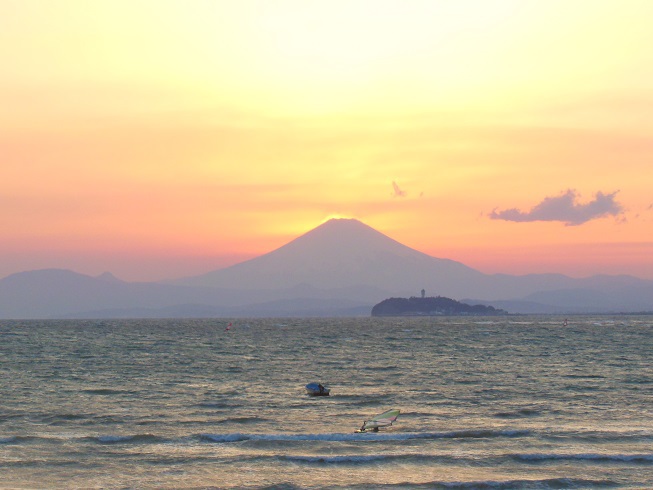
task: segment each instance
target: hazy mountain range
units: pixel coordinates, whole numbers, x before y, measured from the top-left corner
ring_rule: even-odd
[[[428,296],[445,296],[462,301],[490,305],[515,313],[608,313],[653,311],[653,282],[629,276],[595,276],[577,279],[558,274],[535,274],[520,276],[499,274],[487,275],[455,261],[433,257],[409,248],[354,219],[332,219],[272,252],[226,268],[166,283],[124,282],[107,273],[95,278],[66,270],[52,269],[16,273],[0,280],[0,318],[80,318],[209,317],[368,316],[373,305],[387,298],[417,296],[423,288]]]

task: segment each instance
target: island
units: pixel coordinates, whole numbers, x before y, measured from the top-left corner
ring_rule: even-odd
[[[371,316],[375,317],[386,316],[487,316],[508,315],[506,311],[489,306],[481,305],[471,305],[464,303],[445,297],[438,296],[436,297],[428,297],[392,298],[386,299],[375,305],[372,309]]]

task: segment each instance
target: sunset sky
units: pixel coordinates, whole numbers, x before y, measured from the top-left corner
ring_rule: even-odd
[[[55,267],[93,275],[108,271],[125,280],[156,280],[202,273],[269,252],[333,217],[354,217],[406,245],[436,257],[457,260],[486,273],[522,274],[552,272],[581,277],[597,274],[629,274],[653,280],[653,0],[333,0],[328,2],[305,0],[0,0],[0,278],[19,271]]]

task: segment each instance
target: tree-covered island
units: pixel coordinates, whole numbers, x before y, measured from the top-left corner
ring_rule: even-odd
[[[391,298],[384,300],[372,307],[371,316],[485,316],[508,315],[506,311],[489,306],[481,305],[471,305],[464,303],[445,297],[438,296],[436,297],[429,297]]]

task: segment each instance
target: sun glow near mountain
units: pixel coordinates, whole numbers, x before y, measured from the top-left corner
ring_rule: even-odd
[[[522,254],[521,272],[552,267],[558,257],[562,273],[586,262],[585,273],[609,270],[653,277],[649,168],[653,152],[653,95],[652,2],[633,0],[526,1],[518,0],[313,1],[203,0],[56,2],[0,2],[0,62],[4,69],[0,82],[0,147],[4,165],[0,186],[3,274],[50,263],[99,274],[109,268],[95,259],[108,249],[130,258],[111,271],[128,279],[152,278],[151,272],[140,274],[134,266],[145,254],[162,277],[169,277],[164,263],[187,252],[195,271],[200,256],[222,263],[221,258],[265,253],[333,217],[354,217],[415,248],[495,272],[514,265],[510,255]],[[564,217],[597,205],[596,194],[612,197],[611,207],[591,215],[590,221],[569,227]],[[553,202],[564,210],[557,214],[530,213]],[[542,245],[556,251],[554,259],[543,259]],[[572,189],[577,202],[561,200]],[[525,221],[491,219],[513,215]],[[592,260],[580,252],[589,243]],[[633,249],[643,263],[632,264]]]

